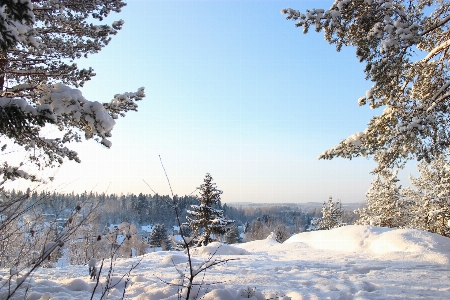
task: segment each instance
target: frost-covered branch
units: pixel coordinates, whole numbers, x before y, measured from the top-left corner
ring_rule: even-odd
[[[71,142],[80,142],[84,139],[93,139],[109,148],[112,144],[110,140],[115,121],[120,116],[124,117],[128,111],[137,111],[137,102],[145,97],[144,88],[140,88],[135,92],[117,93],[109,103],[86,100],[78,88],[95,75],[93,68],[79,69],[74,60],[100,52],[118,32],[124,24],[123,20],[114,21],[110,25],[98,23],[113,12],[120,12],[125,3],[119,0],[69,0],[65,1],[53,0],[3,1],[0,7],[0,41],[3,50],[0,55],[0,135],[21,146],[28,151],[30,161],[39,167],[62,164],[67,159],[80,162],[77,152],[69,150],[66,145]],[[44,138],[41,133],[42,128],[47,125],[55,126],[61,133],[59,137],[51,139]],[[4,36],[12,38],[1,40]]]
[[[373,117],[364,132],[352,136],[320,155],[318,159],[331,159],[336,157],[351,158],[362,156],[373,157],[378,163],[377,172],[385,168],[400,167],[409,159],[431,161],[443,153],[447,153],[450,145],[450,115],[447,108],[450,100],[450,72],[447,53],[450,49],[449,35],[450,27],[450,6],[447,1],[438,1],[416,0],[411,1],[393,0],[336,0],[329,9],[314,9],[303,12],[289,8],[281,10],[288,20],[292,20],[306,33],[311,26],[315,26],[316,31],[324,31],[325,39],[331,44],[335,44],[338,51],[344,46],[352,46],[356,48],[356,57],[360,62],[364,62],[366,79],[375,83],[358,101],[359,106],[369,104],[371,108],[386,107],[381,115]],[[417,51],[426,52],[425,59],[417,59]]]

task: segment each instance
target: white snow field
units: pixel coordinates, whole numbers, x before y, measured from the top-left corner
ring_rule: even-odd
[[[214,257],[222,259],[236,259],[222,265],[215,266],[203,273],[198,274],[197,283],[203,283],[199,292],[196,288],[192,299],[296,299],[450,299],[450,239],[434,234],[412,229],[393,229],[352,225],[331,230],[296,234],[281,245],[271,238],[232,246],[218,243],[213,243],[205,247],[194,249],[194,262],[199,265],[218,249]],[[142,259],[138,267],[132,271],[124,299],[178,299],[177,288],[166,284],[161,281],[174,282],[178,274],[175,268],[184,271],[187,259],[185,253],[172,251],[150,253],[140,257],[119,260],[114,263],[113,278],[116,282],[132,265]],[[14,298],[36,300],[90,299],[95,282],[89,280],[88,266],[69,266],[60,268],[40,269],[33,276],[17,293]],[[122,299],[124,285],[122,281],[109,294],[108,299]],[[100,286],[92,299],[99,299],[102,291]],[[3,279],[8,276],[10,270],[1,270]],[[101,275],[101,282],[105,282],[105,275]]]

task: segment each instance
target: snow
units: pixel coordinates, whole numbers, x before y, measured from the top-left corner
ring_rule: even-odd
[[[204,273],[199,273],[196,283],[204,283],[199,289],[194,285],[194,295],[203,299],[370,299],[446,299],[450,293],[450,238],[414,229],[395,229],[357,225],[352,225],[329,230],[301,233],[293,236],[281,245],[271,236],[264,240],[232,245],[213,243],[192,251],[194,267],[201,266],[218,249],[213,259],[233,259],[224,264],[213,266]],[[152,252],[140,257],[115,260],[112,278],[115,284],[136,263],[141,262],[131,273],[126,291],[126,299],[178,299],[177,287],[168,285],[162,281],[176,283],[181,273],[187,274],[185,253],[172,251]],[[27,280],[29,288],[27,299],[89,299],[96,282],[89,280],[88,266],[68,266],[59,268],[39,269]],[[123,281],[112,289],[108,299],[121,299],[125,284]],[[109,270],[103,269],[94,299],[99,299]],[[0,276],[6,279],[9,275],[10,269],[0,269]],[[24,299],[25,289],[20,288],[15,299]],[[104,266],[109,266],[109,261],[105,260]]]
[[[89,261],[88,266],[91,268],[96,267],[97,261],[95,258],[91,258]]]
[[[217,255],[243,255],[250,254],[249,252],[244,249],[230,245],[223,244],[216,242],[212,242],[206,246],[193,249],[192,253],[195,255],[205,255],[209,256],[214,254]]]

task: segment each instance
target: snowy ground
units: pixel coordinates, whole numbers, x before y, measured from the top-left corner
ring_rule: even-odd
[[[310,299],[450,299],[450,239],[440,236],[416,230],[398,230],[365,226],[347,226],[332,230],[304,233],[293,236],[283,244],[279,244],[271,238],[242,244],[236,246],[222,245],[217,251],[215,257],[237,259],[208,270],[206,274],[200,273],[197,282],[203,282],[200,292],[195,294],[197,298],[208,299],[241,299],[240,295],[248,287],[257,289],[253,299]],[[163,283],[158,277],[168,282],[177,276],[174,265],[181,270],[185,270],[186,256],[181,252],[154,252],[140,258],[124,259],[116,262],[114,269],[115,281],[129,269],[130,265],[142,260],[129,278],[130,282],[126,290],[126,299],[177,299],[177,289]],[[52,269],[41,269],[34,274],[25,298],[23,287],[17,295],[17,299],[59,299],[89,299],[95,283],[89,280],[87,266],[72,266]],[[197,249],[194,258],[197,264],[208,258],[208,254],[215,251],[220,244],[215,243],[205,247]],[[107,299],[121,299],[124,284],[120,282]],[[101,293],[101,286],[93,298],[99,300]],[[1,274],[4,278],[8,270],[1,270]]]

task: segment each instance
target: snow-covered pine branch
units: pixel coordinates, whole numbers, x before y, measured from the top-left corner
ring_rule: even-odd
[[[139,88],[136,92],[116,94],[109,103],[86,100],[78,89],[95,75],[93,68],[79,69],[74,60],[100,51],[122,27],[124,21],[120,20],[107,24],[101,24],[101,20],[113,12],[120,12],[125,3],[119,0],[101,0],[97,1],[83,0],[40,0],[32,1],[23,0],[19,1],[3,1],[0,7],[0,43],[3,50],[0,55],[0,134],[28,150],[30,161],[41,167],[64,163],[64,159],[81,162],[77,153],[67,148],[65,144],[91,138],[109,148],[112,144],[108,138],[112,136],[112,130],[118,117],[124,117],[128,111],[137,111],[137,102],[145,97],[144,88]],[[41,129],[48,124],[54,126],[62,132],[58,138],[48,139],[41,136]]]
[[[373,81],[375,85],[358,100],[359,105],[369,104],[371,108],[386,107],[381,115],[373,117],[364,133],[353,136],[321,154],[318,159],[331,159],[335,157],[351,158],[361,156],[372,156],[378,163],[377,171],[395,166],[402,166],[405,161],[412,158],[429,162],[443,153],[447,153],[450,145],[450,115],[447,108],[450,100],[450,83],[448,59],[450,20],[450,3],[446,1],[415,0],[411,1],[393,0],[336,0],[329,9],[311,9],[304,12],[288,8],[281,11],[306,33],[312,25],[318,31],[324,30],[325,38],[330,44],[335,44],[338,51],[344,46],[352,46],[356,48],[357,59],[366,64],[365,71],[366,79]]]
[[[19,1],[15,0],[2,0],[0,7],[0,50],[3,51],[13,46],[18,42],[27,40],[32,30],[32,25],[34,21],[34,15],[32,9],[33,8],[31,0],[23,0]]]

